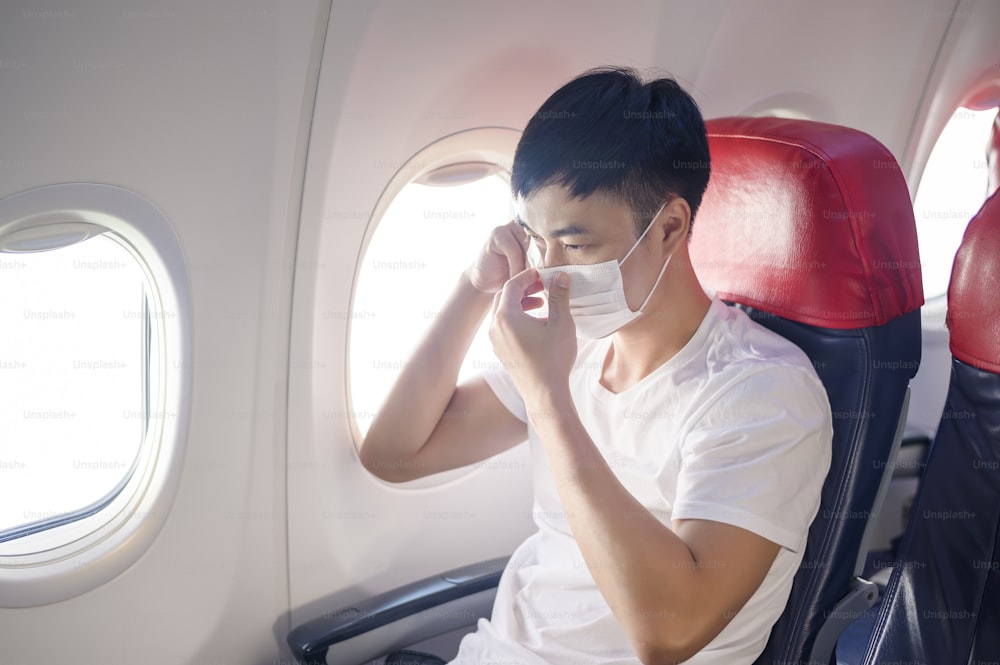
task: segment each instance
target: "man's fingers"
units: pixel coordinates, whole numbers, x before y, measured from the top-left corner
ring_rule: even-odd
[[[504,290],[501,287],[494,295],[491,311],[494,321],[495,321],[499,310],[501,306],[502,295]]]
[[[536,278],[536,280],[528,285],[524,290],[523,295],[528,296],[544,291],[544,285],[540,278]]]
[[[539,292],[543,289],[537,270],[533,268],[527,268],[513,275],[504,286],[504,290],[509,289],[516,294],[518,302],[521,297]]]
[[[526,231],[518,222],[512,220],[505,226],[510,229],[512,234],[521,246],[522,250],[526,251],[528,246],[528,237]]]
[[[542,292],[543,288],[536,269],[529,268],[520,272],[509,279],[495,296],[493,306],[493,313],[494,321],[501,317],[520,314],[529,309],[537,309],[542,299],[532,297],[534,293]]]
[[[545,302],[542,298],[532,297],[524,297],[521,301],[521,306],[524,311],[529,311],[537,309],[543,306]]]
[[[566,273],[558,272],[554,277],[550,285],[548,293],[549,309],[548,317],[550,322],[557,323],[565,317],[569,317],[569,286],[570,282],[569,277]]]
[[[512,276],[517,274],[525,269],[525,249],[520,239],[515,234],[518,232],[508,224],[498,233],[494,237],[494,244],[497,252],[505,256],[509,267],[509,275]]]

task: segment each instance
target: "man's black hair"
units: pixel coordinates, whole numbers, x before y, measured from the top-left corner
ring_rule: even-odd
[[[711,175],[708,144],[704,122],[695,100],[671,78],[660,78],[644,83],[636,71],[626,68],[601,68],[590,70],[561,87],[545,101],[527,125],[517,147],[512,168],[511,183],[514,196],[524,198],[549,185],[565,186],[576,199],[599,193],[631,206],[639,234],[645,229],[660,206],[672,195],[683,197],[692,209],[692,223]]]

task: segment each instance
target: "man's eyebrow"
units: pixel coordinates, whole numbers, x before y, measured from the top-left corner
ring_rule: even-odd
[[[587,235],[591,232],[586,228],[582,226],[573,224],[556,230],[552,232],[551,237],[558,238],[565,236],[578,236]]]
[[[558,238],[566,236],[576,236],[589,235],[590,231],[585,227],[575,224],[558,229],[548,235],[552,238]],[[526,231],[534,235],[538,235],[519,217],[514,220]]]

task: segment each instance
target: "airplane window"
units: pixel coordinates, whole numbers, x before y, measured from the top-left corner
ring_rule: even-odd
[[[150,414],[148,406],[148,314],[145,272],[131,252],[111,234],[107,233],[48,251],[0,253],[0,457],[0,543],[90,515],[111,501],[124,487],[135,467]]]
[[[968,222],[985,200],[988,177],[986,147],[991,125],[997,114],[997,108],[981,111],[958,108],[943,130],[929,157],[916,194],[914,208],[922,266],[925,299],[929,299],[943,296],[947,290],[954,257]]]
[[[462,272],[475,258],[492,229],[511,219],[511,196],[506,174],[493,174],[469,182],[451,183],[445,178],[436,179],[434,186],[412,181],[404,187],[389,206],[374,233],[360,268],[350,318],[350,391],[353,415],[360,433],[363,437],[396,377]],[[487,320],[477,335],[460,373],[460,379],[498,365],[486,333]]]

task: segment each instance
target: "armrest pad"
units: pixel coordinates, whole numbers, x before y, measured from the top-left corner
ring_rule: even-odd
[[[292,630],[286,640],[297,660],[302,664],[325,663],[327,647],[411,615],[484,590],[496,587],[509,557],[501,557],[472,564],[414,582],[364,600],[350,607],[327,613]]]

